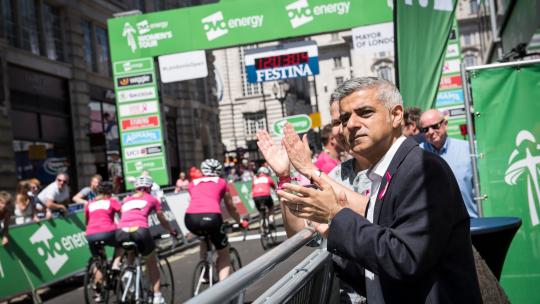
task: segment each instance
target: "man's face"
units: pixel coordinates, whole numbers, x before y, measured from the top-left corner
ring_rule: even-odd
[[[443,116],[439,112],[435,110],[429,110],[420,117],[420,123],[422,128],[427,128],[425,131],[425,136],[426,140],[436,148],[439,149],[443,146],[447,136],[447,123]]]
[[[403,109],[401,105],[397,105],[388,110],[378,99],[378,90],[374,88],[355,92],[349,95],[340,101],[340,118],[343,128],[343,133],[349,144],[352,152],[365,157],[373,161],[378,161],[386,152],[392,143],[392,136],[395,129],[401,128],[402,115]]]
[[[58,188],[59,189],[61,190],[69,182],[67,176],[61,174],[57,176],[56,181]]]
[[[340,102],[332,102],[330,112],[331,116],[332,134],[336,141],[338,146],[339,146],[340,150],[344,151],[348,151],[349,150],[349,146],[347,141],[344,136],[342,130],[343,130],[342,125],[340,120],[339,103]]]
[[[93,178],[91,181],[90,187],[94,190],[97,189],[98,186],[100,181],[99,180],[98,178]]]

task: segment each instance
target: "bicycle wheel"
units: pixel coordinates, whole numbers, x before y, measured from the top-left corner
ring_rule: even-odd
[[[134,269],[130,267],[126,267],[122,269],[118,277],[118,280],[116,284],[116,297],[118,303],[135,303],[135,295],[136,273]]]
[[[109,290],[105,288],[107,276],[107,272],[106,267],[103,267],[99,261],[94,258],[91,258],[88,263],[84,278],[84,295],[86,304],[97,303],[108,303],[109,295]],[[98,284],[96,281],[96,274],[99,269],[102,275],[102,282]]]
[[[192,295],[195,296],[199,294],[211,286],[209,281],[209,277],[208,273],[210,268],[206,261],[199,261],[194,270],[192,280]]]
[[[272,246],[275,246],[277,243],[277,230],[275,224],[276,223],[269,223],[268,226],[268,230],[269,240]]]
[[[229,252],[230,256],[230,259],[231,263],[232,271],[231,273],[236,271],[240,269],[242,266],[242,264],[239,253],[238,252],[235,248],[231,247],[230,248]]]
[[[267,220],[264,216],[260,221],[260,241],[263,249],[265,250],[269,248],[270,247],[271,243],[270,235],[267,223]]]
[[[163,259],[158,259],[158,262],[160,274],[160,287],[162,295],[165,299],[165,303],[171,304],[173,303],[175,286],[174,285],[174,280],[172,270],[170,264],[166,258],[161,258]]]

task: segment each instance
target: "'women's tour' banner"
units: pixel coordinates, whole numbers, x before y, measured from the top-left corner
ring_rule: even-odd
[[[404,105],[408,107],[418,107],[425,110],[433,107],[439,84],[449,36],[452,27],[457,0],[436,0],[428,1],[394,0],[394,26],[396,49],[396,70],[397,74],[396,81],[403,97]]]
[[[502,285],[513,303],[540,303],[540,294],[537,289],[540,284],[540,117],[540,63],[535,65],[505,67],[477,70],[473,70],[470,74],[473,100],[475,111],[480,113],[475,119],[478,154],[483,156],[478,159],[481,188],[481,193],[487,195],[487,200],[483,201],[484,216],[515,216],[521,218],[523,223],[514,238],[505,261],[501,279]]]

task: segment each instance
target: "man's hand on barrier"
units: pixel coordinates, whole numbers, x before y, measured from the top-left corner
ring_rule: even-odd
[[[259,130],[257,133],[257,144],[265,159],[274,172],[279,176],[289,176],[290,166],[289,159],[285,150],[283,146],[274,144],[272,139],[266,130]]]

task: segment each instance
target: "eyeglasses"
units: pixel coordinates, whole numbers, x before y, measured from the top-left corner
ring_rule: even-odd
[[[427,133],[429,130],[431,128],[435,130],[441,129],[439,128],[445,123],[445,119],[443,119],[443,120],[435,124],[421,128],[420,131],[423,133]]]

